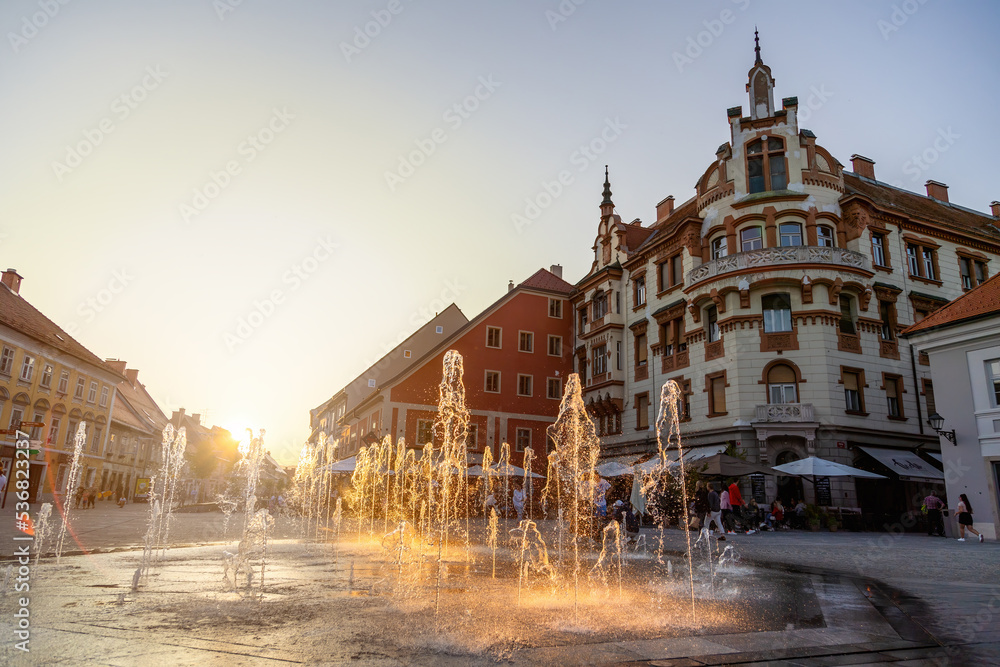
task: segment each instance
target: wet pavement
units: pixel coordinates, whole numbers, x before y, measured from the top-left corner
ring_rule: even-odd
[[[72,552],[93,554],[64,557],[60,565],[47,558],[32,576],[32,653],[24,656],[11,646],[14,592],[3,597],[0,630],[5,638],[0,660],[5,664],[266,664],[293,663],[375,665],[526,664],[685,665],[730,664],[826,665],[880,663],[954,665],[1000,665],[1000,546],[913,535],[801,531],[727,536],[741,562],[717,575],[718,592],[699,594],[700,617],[694,623],[682,610],[685,534],[675,530],[664,533],[664,548],[674,574],[669,576],[643,551],[629,555],[625,568],[639,588],[665,587],[657,602],[615,596],[614,586],[574,622],[565,622],[566,610],[538,609],[549,597],[512,599],[512,585],[499,590],[481,573],[471,579],[455,576],[445,588],[445,614],[433,615],[441,599],[416,585],[402,589],[382,556],[355,544],[335,554],[329,546],[277,543],[267,570],[264,603],[251,602],[228,590],[222,580],[221,546],[171,550],[146,587],[134,594],[129,585],[141,553],[127,550],[142,543],[147,506],[99,506],[92,510],[74,510]],[[226,517],[218,513],[175,513],[170,541],[177,546],[220,543]],[[300,532],[295,519],[277,520],[276,537],[293,537]],[[0,523],[4,557],[12,553],[12,520]],[[645,547],[653,548],[659,535],[644,528]],[[235,514],[229,524],[230,539],[243,518]],[[457,576],[469,565],[449,565]],[[476,611],[483,600],[494,601],[482,612]]]

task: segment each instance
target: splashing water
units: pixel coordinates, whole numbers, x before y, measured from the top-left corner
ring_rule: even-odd
[[[41,507],[35,523],[35,546],[36,550],[35,563],[36,569],[40,557],[45,547],[45,543],[48,538],[51,527],[50,517],[52,509],[52,503],[43,503]]]
[[[65,536],[69,523],[71,511],[73,505],[72,498],[75,491],[81,467],[81,457],[86,440],[86,422],[80,422],[74,440],[74,452],[67,479],[62,507],[62,522],[56,545],[56,561],[60,562],[63,550]]]

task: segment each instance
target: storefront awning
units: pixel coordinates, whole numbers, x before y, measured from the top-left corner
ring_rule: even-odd
[[[926,453],[939,462],[943,464],[943,459],[941,453],[937,452],[932,452],[928,451]]]
[[[890,449],[863,446],[859,448],[874,458],[891,471],[899,476],[900,480],[926,481],[936,483],[944,483],[944,474],[914,453],[906,450]]]

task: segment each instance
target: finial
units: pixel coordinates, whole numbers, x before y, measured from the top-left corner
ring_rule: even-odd
[[[762,64],[762,61],[760,53],[759,39],[757,27],[755,25],[755,64]]]
[[[610,186],[608,170],[608,165],[606,165],[605,176],[605,181],[604,186],[602,206],[607,205],[614,205],[611,199],[612,195]]]

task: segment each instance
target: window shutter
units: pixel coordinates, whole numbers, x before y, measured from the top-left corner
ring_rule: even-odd
[[[716,413],[726,412],[726,399],[724,378],[720,377],[712,378],[712,387],[713,411]]]
[[[784,364],[780,364],[773,367],[768,374],[768,380],[769,384],[794,384],[796,380],[795,374],[791,367]]]
[[[845,372],[843,375],[843,382],[845,390],[851,390],[858,391],[858,377],[856,373],[850,372]]]

